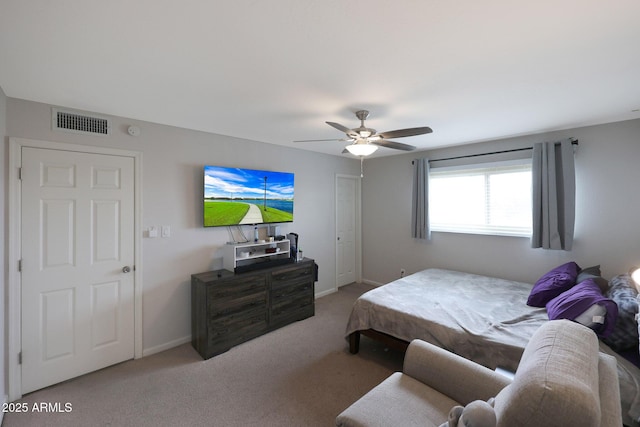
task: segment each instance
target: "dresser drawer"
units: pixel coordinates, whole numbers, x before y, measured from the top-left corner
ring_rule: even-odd
[[[249,276],[245,276],[240,280],[227,280],[208,286],[208,298],[213,299],[223,299],[239,297],[256,293],[266,290],[266,280],[264,275],[251,275]]]
[[[289,283],[302,280],[313,281],[313,273],[314,263],[306,263],[304,264],[295,264],[289,267],[282,268],[272,273],[272,289],[287,285]]]
[[[307,278],[305,279],[301,279],[296,281],[288,282],[282,286],[272,288],[271,295],[272,304],[277,304],[282,300],[286,300],[295,299],[303,297],[312,297],[314,292],[313,287],[313,283]]]
[[[242,342],[237,340],[244,340],[248,337],[253,337],[265,331],[268,325],[267,310],[263,306],[252,310],[247,310],[241,313],[237,313],[209,320],[209,344],[213,345]]]
[[[264,289],[254,290],[250,293],[242,295],[234,295],[219,299],[211,299],[207,302],[208,308],[208,313],[210,317],[215,318],[236,313],[241,313],[256,308],[266,308],[268,303],[267,298],[267,291]]]
[[[283,300],[278,304],[273,303],[271,311],[271,324],[274,325],[285,324],[304,319],[313,316],[315,309],[313,295],[293,299]]]

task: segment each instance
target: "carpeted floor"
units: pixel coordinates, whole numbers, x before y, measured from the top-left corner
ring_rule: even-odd
[[[337,292],[316,300],[316,315],[245,343],[204,362],[189,343],[152,356],[126,362],[29,394],[17,403],[27,403],[28,413],[4,413],[3,426],[297,426],[333,426],[336,415],[394,371],[401,370],[404,355],[363,337],[359,354],[350,355],[344,332],[351,307],[356,298],[371,287],[360,284],[352,284],[343,287]],[[33,405],[43,403],[61,408],[61,412],[49,413],[33,412]]]

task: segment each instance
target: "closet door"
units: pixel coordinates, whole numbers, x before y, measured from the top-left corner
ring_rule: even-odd
[[[132,157],[22,147],[21,198],[22,284],[22,393],[27,393],[134,357],[134,275],[132,271],[134,259],[134,161]]]

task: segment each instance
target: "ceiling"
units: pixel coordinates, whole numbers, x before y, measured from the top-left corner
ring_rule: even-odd
[[[7,96],[73,108],[339,155],[346,142],[293,143],[292,140],[338,138],[344,135],[323,122],[334,121],[351,128],[360,125],[353,112],[367,108],[371,113],[366,125],[381,131],[430,125],[434,133],[398,140],[426,149],[631,119],[640,117],[640,2],[636,0],[555,0],[551,1],[475,0],[235,0],[231,1],[179,0],[2,0],[0,7],[0,85]],[[403,153],[382,147],[374,156]]]

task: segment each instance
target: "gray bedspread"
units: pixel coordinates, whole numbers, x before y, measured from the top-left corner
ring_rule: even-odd
[[[354,304],[346,329],[346,336],[356,331],[373,329],[406,341],[418,338],[434,344],[493,369],[498,366],[515,372],[525,346],[534,332],[548,317],[545,308],[534,308],[526,305],[527,298],[532,288],[531,284],[441,269],[427,269],[369,291],[360,297]],[[601,342],[601,350],[616,357],[618,362],[623,414],[627,420],[640,418],[640,370]]]

